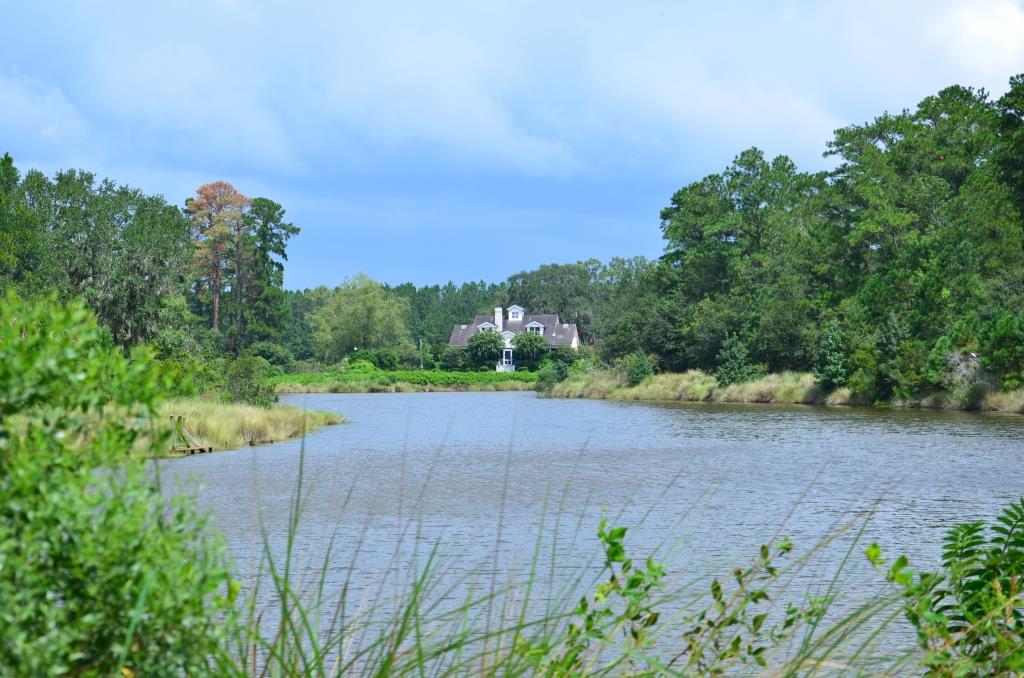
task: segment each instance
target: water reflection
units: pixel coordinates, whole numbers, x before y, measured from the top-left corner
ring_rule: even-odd
[[[510,581],[523,576],[539,536],[546,540],[559,522],[561,557],[544,556],[543,571],[554,561],[556,574],[579,570],[581,557],[596,555],[595,525],[603,514],[632,527],[626,545],[639,556],[658,550],[678,579],[702,578],[753,555],[760,544],[781,532],[806,549],[854,518],[872,517],[862,537],[923,564],[937,561],[942,532],[955,522],[989,518],[1024,492],[1024,418],[959,413],[795,407],[620,403],[541,399],[529,393],[441,393],[289,396],[288,403],[342,412],[350,423],[317,431],[305,440],[170,461],[161,467],[180,491],[193,492],[226,538],[241,573],[253,574],[263,549],[262,530],[275,553],[283,551],[289,507],[299,476],[300,449],[305,445],[305,508],[297,542],[298,558],[316,570],[331,536],[338,537],[338,556],[329,566],[329,577],[343,578],[356,564],[362,571],[399,574],[425,545],[439,543],[454,574],[493,572]],[[809,591],[824,582],[849,545],[849,534],[799,576]],[[867,595],[878,580],[858,556],[845,582],[854,595]]]

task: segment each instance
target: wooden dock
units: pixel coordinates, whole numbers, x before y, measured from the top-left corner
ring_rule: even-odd
[[[177,415],[171,415],[170,417],[174,430],[171,452],[179,454],[191,455],[203,453],[210,453],[214,449],[210,446],[202,445],[190,431],[185,427],[183,416]]]

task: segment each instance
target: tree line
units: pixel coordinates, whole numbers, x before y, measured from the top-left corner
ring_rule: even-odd
[[[837,130],[823,153],[835,164],[830,171],[804,172],[787,156],[768,158],[756,147],[742,151],[727,167],[679,189],[659,215],[666,250],[658,260],[640,257],[546,265],[512,275],[505,281],[390,286],[356,274],[334,288],[283,290],[287,242],[299,232],[278,204],[266,198],[249,199],[224,181],[206,184],[182,207],[74,169],[48,178],[33,170],[21,178],[8,155],[0,163],[0,277],[7,285],[85,299],[118,344],[153,343],[162,355],[259,355],[285,368],[295,362],[333,364],[363,352],[384,352],[383,362],[415,367],[458,366],[446,345],[452,326],[513,303],[576,323],[584,343],[604,362],[641,354],[660,370],[720,370],[725,362],[742,373],[812,369],[827,386],[845,385],[868,398],[884,399],[944,386],[965,370],[1012,389],[1024,384],[1024,75],[1017,75],[1006,94],[994,100],[984,91],[955,85],[926,98],[914,108]]]

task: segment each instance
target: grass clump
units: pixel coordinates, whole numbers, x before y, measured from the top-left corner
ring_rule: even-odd
[[[1019,389],[1009,392],[998,392],[986,394],[981,401],[981,409],[985,411],[1024,414],[1024,389]]]
[[[279,403],[267,408],[238,403],[227,403],[211,400],[194,398],[169,400],[159,405],[159,416],[166,422],[170,416],[183,416],[186,426],[201,444],[221,450],[294,438],[323,426],[341,423],[342,417],[335,413],[303,409]]]
[[[741,403],[795,403],[808,404],[825,402],[825,397],[812,374],[788,372],[768,375],[754,379],[721,386],[716,377],[700,370],[690,370],[684,373],[662,373],[651,376],[634,386],[629,386],[623,378],[613,370],[594,369],[571,375],[566,381],[554,386],[550,394],[556,397],[639,401],[675,401]]]
[[[754,380],[734,383],[713,392],[712,399],[717,402],[748,403],[774,403],[813,404],[822,402],[822,394],[813,375],[809,373],[782,372],[782,373],[770,374]]]

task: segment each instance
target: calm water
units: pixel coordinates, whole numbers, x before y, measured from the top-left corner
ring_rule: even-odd
[[[305,441],[304,509],[296,546],[299,561],[316,571],[333,536],[336,554],[328,565],[328,579],[336,584],[357,570],[364,585],[408,572],[414,553],[437,543],[449,571],[513,581],[525,575],[539,534],[547,545],[559,519],[558,552],[575,556],[556,559],[556,578],[580,566],[579,554],[597,555],[596,524],[603,515],[631,527],[626,546],[631,555],[659,554],[679,580],[702,578],[749,559],[775,533],[787,534],[800,549],[808,549],[847,522],[872,515],[862,538],[924,566],[938,561],[942,532],[956,522],[994,517],[1003,505],[1024,495],[1024,418],[953,413],[793,407],[615,403],[600,401],[539,399],[533,393],[436,393],[428,394],[333,394],[286,397],[291,404],[342,412],[349,423],[312,433]],[[193,493],[226,538],[240,572],[253,574],[263,550],[263,532],[275,554],[283,551],[289,509],[299,477],[300,441],[168,461],[162,467],[178,489]],[[848,535],[803,569],[798,579],[810,590],[827,580],[852,537]],[[878,582],[858,554],[846,584],[854,596],[867,594]],[[541,555],[545,580],[549,558]]]

